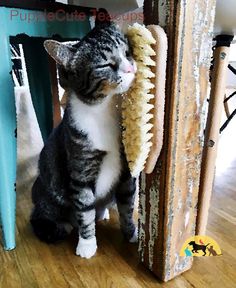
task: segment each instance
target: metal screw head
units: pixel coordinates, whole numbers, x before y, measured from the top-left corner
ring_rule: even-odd
[[[209,140],[208,143],[208,147],[212,147],[210,148],[214,147],[215,143],[213,140]]]
[[[220,57],[223,61],[225,59],[226,55],[226,54],[227,53],[224,52],[220,53]]]

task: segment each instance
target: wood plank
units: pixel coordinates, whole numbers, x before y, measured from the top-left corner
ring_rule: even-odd
[[[142,262],[154,272],[160,279],[167,281],[189,269],[192,264],[192,258],[178,257],[181,247],[186,239],[195,234],[196,212],[198,197],[201,159],[203,142],[203,133],[205,116],[204,103],[206,101],[209,69],[211,53],[211,32],[213,28],[215,0],[181,1],[165,0],[167,1],[154,1],[158,6],[156,18],[160,19],[158,23],[165,28],[168,38],[168,60],[167,67],[164,145],[155,170],[151,175],[142,175],[142,186],[140,194],[140,220],[139,225],[140,231],[139,248]],[[149,20],[147,24],[156,23],[155,19]]]
[[[196,234],[200,235],[204,235],[206,230],[207,223],[208,217],[208,212],[210,205],[211,194],[213,185],[215,170],[215,164],[217,155],[220,126],[221,126],[221,117],[223,110],[223,105],[226,86],[226,79],[229,61],[230,47],[223,46],[215,48],[214,53],[214,65],[212,77],[211,89],[208,113],[207,121],[206,126],[205,137],[202,161],[201,174],[199,196],[198,210],[197,221]],[[233,35],[231,41],[228,40],[229,43],[233,40]]]
[[[50,75],[51,91],[52,95],[53,111],[53,126],[54,128],[58,126],[61,121],[61,112],[59,96],[58,84],[57,77],[57,69],[55,61],[49,56],[48,55],[49,71]]]

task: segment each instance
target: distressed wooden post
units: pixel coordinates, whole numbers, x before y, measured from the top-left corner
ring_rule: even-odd
[[[155,169],[151,175],[142,174],[140,195],[139,240],[139,249],[142,262],[162,280],[167,281],[192,267],[192,257],[180,257],[179,252],[186,239],[195,234],[198,195],[203,142],[203,134],[206,114],[205,110],[209,77],[209,68],[211,55],[213,22],[214,22],[215,0],[165,0],[159,1],[157,0],[145,7],[153,7],[152,19],[149,18],[146,24],[155,23],[165,28],[168,38],[168,55],[166,89],[166,97],[164,142],[162,152]]]

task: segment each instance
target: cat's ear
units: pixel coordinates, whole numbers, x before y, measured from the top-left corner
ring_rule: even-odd
[[[56,61],[56,63],[65,67],[66,67],[69,62],[72,58],[73,57],[73,53],[69,48],[69,47],[64,44],[54,40],[47,40],[44,42],[44,46],[49,55]]]

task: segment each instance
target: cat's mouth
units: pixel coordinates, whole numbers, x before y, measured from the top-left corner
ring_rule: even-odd
[[[107,81],[103,83],[102,92],[104,95],[108,95],[112,93],[111,92],[116,90],[118,85],[116,84],[118,83],[110,83]]]
[[[134,81],[137,70],[137,66],[135,62],[131,63],[133,64],[128,65],[127,69],[120,69],[118,73],[118,80],[113,82],[111,82],[108,80],[103,81],[102,86],[101,92],[105,95],[109,95],[120,94],[126,93],[132,85]]]
[[[109,82],[104,82],[101,90],[102,94],[107,95],[121,94],[127,92],[132,85],[135,78],[135,73],[123,73],[126,75],[120,75],[119,80],[116,82],[111,83]]]

